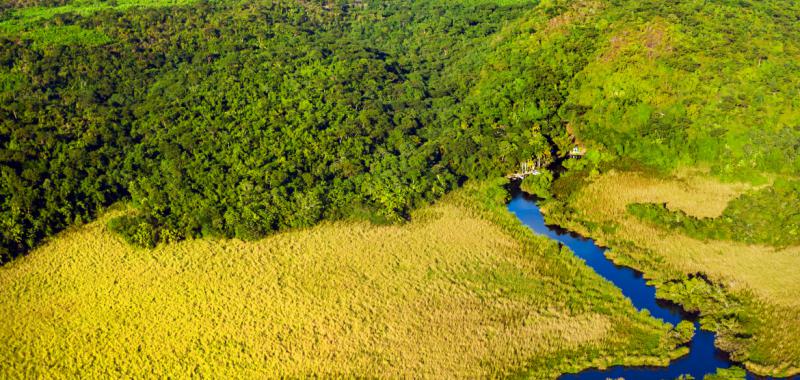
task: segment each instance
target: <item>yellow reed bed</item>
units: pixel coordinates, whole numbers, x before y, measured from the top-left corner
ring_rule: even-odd
[[[152,250],[132,248],[105,228],[107,220],[128,210],[109,211],[97,221],[69,230],[0,271],[0,377],[172,377],[196,376],[238,378],[337,376],[457,378],[495,377],[521,372],[538,377],[554,377],[560,372],[624,362],[663,364],[673,348],[669,327],[635,311],[619,292],[550,241],[532,235],[498,204],[487,201],[491,208],[469,205],[486,189],[473,186],[415,213],[410,223],[381,227],[361,222],[326,223],[313,228],[279,234],[256,242],[205,239],[160,246]]]

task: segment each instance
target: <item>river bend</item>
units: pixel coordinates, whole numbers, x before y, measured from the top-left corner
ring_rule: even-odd
[[[673,361],[666,367],[631,367],[615,366],[605,370],[591,369],[575,374],[565,374],[559,378],[563,380],[604,380],[608,378],[645,379],[674,379],[683,374],[688,374],[698,379],[702,379],[704,375],[715,373],[718,368],[727,368],[734,364],[728,359],[728,355],[714,347],[715,334],[700,329],[696,318],[683,312],[679,307],[656,299],[654,287],[648,285],[640,273],[630,268],[618,266],[605,257],[605,248],[596,245],[594,241],[555,226],[546,225],[536,199],[518,191],[514,191],[508,209],[537,234],[544,235],[561,243],[569,248],[600,275],[621,289],[623,294],[630,299],[638,310],[646,309],[655,317],[674,325],[687,318],[695,324],[695,336],[689,344],[690,353]],[[757,379],[749,371],[746,379]]]

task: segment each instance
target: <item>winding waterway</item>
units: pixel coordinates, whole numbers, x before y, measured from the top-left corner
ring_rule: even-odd
[[[700,330],[696,317],[683,313],[681,309],[674,305],[658,301],[655,296],[655,288],[646,284],[640,273],[629,268],[617,266],[604,256],[605,249],[599,246],[592,240],[554,226],[546,225],[535,198],[514,190],[508,209],[536,233],[544,235],[561,243],[569,248],[599,274],[621,289],[623,294],[630,299],[638,310],[646,309],[655,317],[675,325],[685,319],[693,322],[695,326],[695,336],[689,344],[690,353],[673,361],[666,367],[631,367],[615,366],[605,370],[591,369],[575,374],[565,374],[559,379],[568,380],[604,380],[608,378],[645,379],[674,379],[683,374],[689,374],[698,379],[702,379],[704,375],[716,372],[717,368],[728,368],[733,364],[725,353],[715,348],[714,343],[715,333]],[[756,379],[749,372],[746,379]]]

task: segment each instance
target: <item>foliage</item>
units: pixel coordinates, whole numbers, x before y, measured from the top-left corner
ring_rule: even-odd
[[[568,170],[575,171],[586,171],[591,175],[596,175],[600,173],[600,169],[603,164],[612,162],[616,157],[613,155],[603,151],[597,150],[589,150],[583,157],[565,160],[563,163],[563,167]]]
[[[660,226],[676,230],[699,239],[723,239],[758,244],[766,244],[779,247],[800,244],[800,208],[800,181],[778,180],[773,186],[751,191],[731,201],[720,217],[710,218],[698,218],[690,216],[679,210],[671,211],[664,205],[633,203],[628,206],[628,211],[635,216]]]
[[[360,217],[386,221],[406,220],[412,209],[435,199],[468,179],[504,175],[523,160],[549,161],[573,144],[572,132],[590,148],[585,158],[564,165],[597,174],[614,157],[632,158],[665,170],[681,163],[709,163],[716,174],[730,178],[757,178],[760,172],[797,173],[800,166],[797,91],[797,4],[769,1],[609,2],[461,0],[457,2],[244,0],[232,2],[180,0],[46,1],[7,2],[0,11],[0,151],[0,214],[7,228],[0,243],[6,258],[27,250],[43,238],[77,221],[91,220],[97,210],[119,199],[132,199],[141,217],[119,221],[114,229],[129,235],[152,228],[155,238],[205,236],[256,238],[277,230],[314,225],[318,220]]]
[[[100,45],[112,42],[109,37],[95,28],[82,26],[73,24],[83,16],[88,16],[98,12],[107,11],[161,7],[191,4],[198,0],[70,0],[34,0],[32,1],[11,1],[4,9],[0,4],[0,38],[5,37],[12,40],[20,38],[32,41],[32,47],[36,49],[42,49],[47,46],[80,44],[87,45]]]
[[[740,380],[746,378],[746,371],[742,368],[737,366],[733,366],[729,368],[722,368],[718,369],[716,373],[707,375],[704,378],[704,380]]]
[[[683,320],[675,327],[675,331],[678,336],[679,340],[687,343],[691,341],[694,336],[695,332],[695,327],[693,322],[687,320]]]
[[[553,175],[551,171],[546,169],[539,169],[539,174],[527,176],[521,183],[520,188],[523,191],[541,198],[548,198],[551,196],[550,189],[553,179]]]
[[[583,159],[565,161],[568,173],[550,184],[547,175],[523,185],[544,196],[548,187],[555,196],[549,209],[566,221],[582,217],[585,208],[612,212],[623,221],[584,221],[592,233],[630,233],[632,222],[616,202],[578,207],[584,187],[616,166],[638,161],[663,172],[682,164],[706,163],[721,178],[764,179],[763,173],[800,174],[798,3],[781,1],[566,1],[487,0],[429,1],[371,0],[358,1],[286,0],[203,1],[181,0],[17,0],[0,3],[0,261],[8,261],[63,229],[90,221],[107,205],[127,199],[137,210],[107,223],[131,244],[146,247],[203,236],[257,240],[277,231],[311,227],[323,220],[366,219],[388,223],[408,220],[414,212],[471,179],[503,176],[525,160],[552,162],[577,142],[590,149]],[[722,215],[673,214],[653,206],[631,206],[634,211],[687,234],[785,246],[798,242],[797,184],[780,182],[735,200]],[[795,354],[774,352],[761,341],[738,337],[737,332],[783,339],[763,327],[781,323],[768,315],[785,307],[779,302],[766,305],[747,303],[740,319],[713,319],[716,324],[732,323],[723,336],[736,354],[772,374],[776,359]],[[744,274],[735,263],[723,271],[710,254],[705,265],[748,283],[786,303],[780,282],[762,280],[773,268]],[[527,291],[518,270],[495,273],[509,289]],[[702,310],[724,310],[725,299],[704,298]],[[656,234],[662,232],[651,225],[634,224]],[[586,357],[599,358],[598,351],[588,350]],[[740,260],[753,260],[748,250]]]
[[[673,168],[680,164],[702,163],[712,166],[716,174],[735,179],[751,177],[762,171],[800,174],[800,102],[797,54],[800,50],[800,31],[796,18],[800,11],[800,4],[777,0],[709,1],[700,0],[673,2],[648,0],[632,2],[612,2],[598,19],[597,28],[604,30],[601,49],[583,71],[577,75],[569,93],[569,99],[561,111],[581,139],[593,141],[618,154],[636,158],[656,167]]]
[[[466,1],[455,4],[439,2],[369,1],[358,4],[254,0],[242,2],[201,2],[188,6],[125,8],[138,2],[69,2],[54,8],[13,8],[2,25],[25,21],[25,27],[0,38],[0,90],[0,161],[3,179],[0,189],[0,213],[5,227],[0,242],[7,258],[25,251],[42,239],[77,221],[90,221],[98,210],[120,199],[131,199],[139,214],[113,222],[112,227],[133,243],[150,246],[162,241],[201,236],[258,238],[279,230],[311,226],[321,220],[364,218],[391,222],[405,220],[414,208],[433,201],[467,179],[504,175],[524,159],[550,160],[549,135],[562,133],[556,112],[566,98],[566,83],[587,61],[597,32],[580,23],[557,32],[544,27],[554,15],[570,10],[554,2],[540,9],[525,2]],[[30,33],[48,33],[54,38],[30,39]],[[532,40],[542,41],[542,48],[530,51]],[[61,34],[64,27],[83,35]]]

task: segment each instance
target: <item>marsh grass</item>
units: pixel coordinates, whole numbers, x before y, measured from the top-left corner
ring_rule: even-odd
[[[608,254],[615,262],[642,270],[659,289],[659,295],[679,302],[706,315],[704,325],[720,332],[718,345],[733,353],[734,358],[745,362],[749,369],[763,374],[786,375],[800,372],[800,341],[796,338],[800,327],[800,300],[796,295],[800,293],[800,246],[783,248],[729,241],[692,238],[674,230],[663,228],[631,215],[627,209],[630,204],[665,204],[667,209],[700,218],[719,217],[731,201],[755,186],[742,183],[725,183],[715,180],[702,170],[682,170],[671,176],[658,176],[613,170],[586,181],[569,201],[570,216],[559,222],[593,237],[603,244],[613,248]],[[707,288],[692,287],[687,279],[700,273],[714,285]],[[680,290],[674,287],[676,280]]]
[[[681,354],[669,326],[636,311],[620,292],[550,240],[536,237],[504,209],[505,191],[497,185],[470,185],[434,205],[415,211],[409,224],[381,226],[352,222],[325,223],[316,227],[279,234],[252,243],[236,240],[192,240],[146,249],[132,248],[105,227],[110,218],[132,211],[121,206],[89,224],[66,231],[34,251],[0,269],[0,377],[114,377],[125,376],[294,377],[319,376],[473,378],[522,374],[549,379],[564,371],[623,363],[666,365],[668,358]]]

